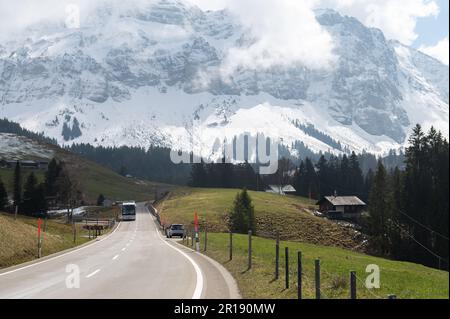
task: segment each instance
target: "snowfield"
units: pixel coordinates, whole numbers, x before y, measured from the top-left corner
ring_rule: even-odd
[[[42,147],[40,143],[34,141],[27,138],[18,136],[13,134],[0,133],[0,158],[7,160],[19,160],[42,159],[52,159],[54,156],[54,152],[48,149]]]
[[[2,44],[0,52],[0,116],[20,123],[23,127],[38,132],[43,131],[61,144],[84,143],[107,146],[134,146],[147,147],[153,144],[189,151],[200,146],[209,151],[216,141],[228,140],[245,133],[256,135],[262,133],[289,148],[295,142],[303,142],[311,151],[339,153],[344,150],[385,154],[390,150],[404,147],[412,128],[419,122],[427,131],[432,125],[449,137],[449,118],[448,67],[436,60],[398,42],[386,40],[380,30],[367,28],[356,20],[331,10],[317,11],[317,19],[334,39],[339,60],[333,69],[319,71],[300,65],[262,70],[237,70],[226,79],[221,76],[221,66],[231,48],[244,49],[252,42],[246,29],[227,11],[203,11],[180,1],[166,0],[143,9],[131,6],[120,13],[102,7],[90,15],[81,29],[66,29],[60,25],[36,25],[14,41]],[[64,140],[62,133],[64,124],[71,129],[77,120],[82,135]],[[295,124],[311,127],[342,145],[342,150],[302,128]]]

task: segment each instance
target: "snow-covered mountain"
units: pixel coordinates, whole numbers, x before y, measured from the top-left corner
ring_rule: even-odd
[[[426,127],[435,126],[449,136],[449,68],[438,61],[410,47],[386,39],[380,30],[366,27],[354,18],[343,16],[332,10],[316,11],[316,19],[332,36],[338,61],[331,70],[319,70],[298,64],[261,70],[237,69],[225,79],[220,69],[231,48],[246,48],[255,40],[229,11],[204,11],[180,1],[164,0],[146,7],[101,7],[91,13],[80,29],[68,29],[62,24],[40,24],[29,29],[13,41],[0,44],[0,116],[19,122],[27,129],[41,131],[63,143],[83,142],[100,145],[129,145],[148,146],[152,144],[189,149],[192,140],[210,147],[216,138],[230,137],[243,133],[263,133],[288,145],[299,140],[312,150],[338,152],[345,148],[359,152],[366,151],[379,154],[404,145],[412,126],[419,123]]]

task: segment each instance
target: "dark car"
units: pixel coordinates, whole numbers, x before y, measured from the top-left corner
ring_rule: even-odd
[[[184,225],[180,224],[171,224],[166,230],[166,234],[167,238],[171,238],[175,236],[182,237],[180,238],[184,237],[185,233]]]

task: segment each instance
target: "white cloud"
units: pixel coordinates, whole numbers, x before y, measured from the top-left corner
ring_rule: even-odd
[[[443,63],[448,66],[449,64],[449,39],[448,37],[440,41],[434,46],[422,46],[419,50],[439,60]]]
[[[286,0],[189,0],[193,3],[207,10],[214,10],[226,8],[238,15],[245,26],[249,27],[258,41],[248,49],[232,49],[229,53],[229,66],[234,69],[240,65],[255,68],[269,67],[278,64],[289,64],[297,62],[315,66],[326,66],[333,62],[332,43],[328,35],[314,19],[313,9],[322,8],[329,8],[334,9],[343,14],[355,17],[367,26],[381,29],[388,39],[394,39],[408,45],[412,44],[417,38],[416,27],[419,18],[435,16],[439,13],[439,7],[434,0],[311,0],[304,1]]]
[[[233,48],[229,53],[225,70],[233,69],[243,66],[256,69],[277,66],[289,65],[294,63],[305,64],[314,67],[326,67],[332,65],[334,60],[332,39],[328,34],[317,22],[314,17],[313,9],[329,7],[347,15],[354,16],[367,25],[382,29],[388,38],[396,39],[406,44],[411,44],[417,37],[415,29],[418,18],[430,16],[438,14],[439,8],[434,0],[277,0],[186,0],[206,10],[228,9],[239,17],[245,27],[251,30],[251,35],[257,40],[248,48]],[[116,0],[6,0],[0,0],[0,38],[4,38],[13,32],[40,21],[62,22],[66,16],[65,9],[67,4],[74,3],[79,5],[82,17],[91,9],[104,2],[128,6],[130,1]],[[136,4],[146,4],[154,0],[132,0]]]
[[[334,9],[343,14],[355,17],[368,26],[378,28],[382,30],[387,38],[399,40],[403,43],[408,45],[414,42],[418,37],[416,31],[417,20],[421,18],[439,15],[439,7],[435,0],[318,0],[316,1],[306,1],[314,4],[315,8],[329,8]],[[203,8],[210,9],[215,9],[229,7],[235,0],[189,0]],[[290,2],[288,0],[262,1],[265,2],[273,2],[273,8],[276,9],[278,3]],[[241,5],[249,1],[240,1]],[[296,2],[305,2],[302,0]]]
[[[340,0],[320,0],[318,5],[322,7],[329,7],[335,9],[341,13],[358,18],[362,22],[367,26],[374,27],[381,29],[387,38],[398,40],[403,43],[409,45],[413,43],[417,38],[416,27],[418,19],[431,16],[435,16],[439,14],[439,7],[434,0]]]
[[[35,24],[44,23],[64,23],[68,17],[68,7],[74,5],[79,8],[81,21],[83,21],[89,14],[93,10],[101,6],[106,5],[119,9],[123,7],[134,5],[147,5],[158,0],[129,0],[125,1],[121,0],[13,0],[0,0],[0,40],[7,39],[13,37],[15,33],[23,31],[26,28]]]
[[[250,37],[254,40],[251,45],[231,49],[225,62],[224,67],[225,72],[231,72],[235,69],[241,67],[253,69],[264,69],[276,66],[286,66],[294,64],[302,64],[314,68],[326,68],[332,65],[334,59],[332,38],[320,25],[316,20],[313,10],[313,1],[286,0],[282,1],[264,0],[248,0],[244,1],[230,0],[227,4],[228,9],[238,15],[242,23],[250,32]]]

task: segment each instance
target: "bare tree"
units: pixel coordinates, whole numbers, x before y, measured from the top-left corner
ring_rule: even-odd
[[[57,198],[59,203],[67,207],[67,216],[69,224],[72,220],[73,216],[73,207],[79,203],[81,199],[81,193],[79,190],[79,184],[77,180],[76,180],[63,162],[61,162],[61,171],[60,171],[56,182],[57,194]]]

